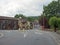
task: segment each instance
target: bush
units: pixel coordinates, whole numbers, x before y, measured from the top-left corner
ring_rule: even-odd
[[[60,18],[58,18],[58,29],[60,29]]]
[[[49,25],[53,28],[54,28],[55,33],[56,31],[57,26],[58,28],[58,18],[56,17],[51,17],[49,20]]]

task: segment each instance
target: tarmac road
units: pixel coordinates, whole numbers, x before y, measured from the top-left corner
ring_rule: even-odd
[[[13,30],[9,31],[5,30],[0,30],[0,34],[1,33],[5,35],[1,38],[0,39],[0,45],[57,45],[57,44],[53,38],[52,39],[51,34],[50,36],[48,32],[47,32],[36,30],[32,30],[28,31],[30,30],[24,31],[19,31],[17,30],[13,31],[15,30],[11,31]]]

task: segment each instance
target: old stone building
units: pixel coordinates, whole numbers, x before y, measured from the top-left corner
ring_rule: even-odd
[[[26,29],[24,30],[31,29],[33,28],[33,24],[31,22],[27,21],[27,19],[22,18],[22,19],[10,17],[0,16],[0,30],[16,30],[20,29],[21,30]]]
[[[18,28],[18,19],[12,17],[8,17],[0,16],[0,30],[17,30]]]
[[[26,30],[31,29],[33,28],[33,24],[26,19],[19,19],[18,23],[19,27],[19,30],[24,30],[22,29]]]
[[[26,29],[24,30],[28,29],[28,24],[27,20],[23,18],[24,19],[19,19],[18,21],[19,29],[21,30]]]

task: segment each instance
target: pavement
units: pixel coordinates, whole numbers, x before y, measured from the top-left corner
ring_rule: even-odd
[[[51,32],[49,32],[37,30],[33,29],[35,30],[28,30],[24,31],[12,30],[8,31],[10,30],[0,30],[0,34],[1,32],[4,36],[1,38],[0,39],[0,45],[58,45],[58,44],[55,39],[56,38],[52,38],[54,37]]]
[[[53,37],[58,44],[59,45],[60,45],[60,34],[59,34],[55,32],[51,32],[50,35],[51,33]]]

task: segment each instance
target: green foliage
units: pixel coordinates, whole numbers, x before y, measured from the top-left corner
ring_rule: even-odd
[[[60,5],[59,0],[55,1],[53,1],[49,4],[43,7],[44,11],[43,10],[43,14],[49,22],[49,25],[54,28],[56,29],[57,28],[59,23],[58,22],[57,16],[58,17],[60,17]]]
[[[60,18],[55,17],[51,17],[49,20],[49,24],[52,28],[58,28],[60,31]],[[57,27],[55,27],[55,26],[56,26]]]
[[[39,16],[30,16],[26,18],[28,19],[26,20],[33,22],[35,20],[39,20]]]
[[[44,8],[42,9],[44,9],[43,13],[46,17],[48,20],[50,17],[57,16],[55,17],[60,17],[60,5],[58,1],[52,1],[51,3],[46,6],[44,6]]]
[[[16,13],[15,18],[19,18],[19,15],[17,14]]]
[[[27,20],[31,22],[35,21],[33,20],[35,19],[31,17],[27,17]]]
[[[58,18],[58,27],[60,30],[60,18]]]
[[[49,20],[49,25],[53,28],[57,28],[58,24],[57,19],[57,17],[51,17]]]
[[[27,17],[22,14],[17,14],[16,13],[15,18],[17,18],[21,17],[26,19],[31,22],[35,21],[33,20],[38,20],[39,18],[39,16],[31,16]]]
[[[22,14],[17,14],[16,13],[15,18],[23,17],[21,18],[27,18]]]

